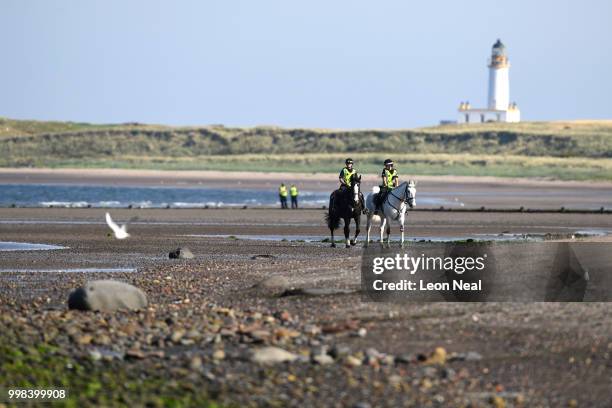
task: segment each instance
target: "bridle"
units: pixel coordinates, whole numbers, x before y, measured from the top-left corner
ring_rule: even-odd
[[[391,204],[389,200],[389,195],[390,195],[404,203],[404,204],[409,205],[409,202],[412,197],[408,197],[408,191],[410,187],[410,183],[407,183],[404,190],[404,198],[396,196],[393,192],[393,190],[389,191],[389,193],[386,198],[385,202],[382,205],[387,204],[391,207],[396,211],[398,215],[397,215],[396,219],[398,218],[400,213],[400,209]]]

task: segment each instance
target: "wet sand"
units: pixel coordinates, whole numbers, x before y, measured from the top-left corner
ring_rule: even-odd
[[[270,276],[283,276],[291,287],[358,289],[360,284],[360,247],[334,249],[321,242],[265,241],[203,236],[208,235],[328,235],[322,223],[323,210],[113,210],[113,215],[118,221],[136,218],[129,231],[133,236],[123,242],[108,237],[101,209],[0,209],[0,240],[69,246],[69,250],[0,252],[0,269],[107,268],[137,268],[135,273],[66,273],[0,272],[0,306],[2,331],[25,343],[45,338],[83,364],[89,364],[92,350],[110,348],[125,357],[115,362],[96,361],[92,367],[121,367],[145,378],[160,370],[167,373],[167,380],[193,384],[196,389],[222,402],[247,405],[346,406],[367,402],[372,406],[455,406],[496,404],[501,400],[508,406],[610,406],[612,379],[612,321],[609,304],[417,303],[400,305],[363,302],[358,294],[280,297],[275,289],[253,289],[253,285]],[[605,214],[552,214],[412,212],[408,217],[408,236],[460,236],[467,233],[543,233],[566,234],[581,230],[612,231],[612,216]],[[92,278],[113,278],[133,283],[145,291],[151,304],[147,312],[110,314],[66,311],[66,300],[70,290]],[[352,366],[341,354],[330,364],[320,365],[304,360],[261,368],[243,355],[263,345],[274,345],[304,356],[326,346],[363,360],[360,366]],[[188,246],[196,256],[194,260],[168,260],[168,252],[179,246]],[[191,341],[167,340],[180,330],[200,332]],[[255,326],[277,334],[257,340],[247,328]],[[439,365],[427,358],[439,346],[448,353]],[[222,360],[211,357],[214,349],[226,352]],[[177,386],[177,393],[193,392]],[[196,355],[202,365],[193,363]]]

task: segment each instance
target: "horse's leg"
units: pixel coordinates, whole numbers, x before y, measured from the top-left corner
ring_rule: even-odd
[[[350,248],[350,242],[349,238],[350,232],[350,222],[351,218],[349,216],[348,218],[344,218],[344,226],[345,242],[345,246],[346,248]]]
[[[404,248],[404,224],[405,218],[403,213],[400,218],[400,228],[401,236],[400,247]]]
[[[390,239],[391,227],[390,229],[391,222],[389,221],[388,220],[386,224],[387,232],[387,248],[390,248]]]
[[[366,218],[366,240],[364,246],[367,247],[369,246],[370,239],[371,219],[372,217],[368,211]]]
[[[380,242],[381,246],[384,246],[384,231],[386,226],[387,220],[383,213],[383,215],[381,216],[380,235]]]
[[[353,219],[355,220],[356,228],[354,238],[351,242],[351,245],[356,245],[357,240],[356,242],[358,236],[360,232],[360,225],[361,213],[357,214]]]

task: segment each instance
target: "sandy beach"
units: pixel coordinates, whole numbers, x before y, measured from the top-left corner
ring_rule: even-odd
[[[6,342],[18,347],[34,347],[43,337],[48,345],[59,348],[72,364],[93,373],[114,370],[114,376],[128,382],[138,378],[155,378],[163,373],[160,390],[169,388],[177,395],[199,396],[230,404],[286,406],[352,406],[366,402],[375,406],[484,406],[502,402],[508,406],[610,406],[609,374],[612,333],[608,304],[516,303],[431,303],[391,304],[363,302],[359,293],[361,248],[329,248],[329,243],[282,240],[282,236],[302,235],[326,237],[321,210],[117,210],[112,213],[118,221],[134,219],[129,240],[119,241],[108,237],[102,209],[0,209],[0,235],[3,241],[43,243],[65,246],[63,250],[1,252],[0,326]],[[450,236],[468,233],[568,233],[580,229],[612,229],[612,217],[604,214],[498,214],[417,212],[409,214],[408,235]],[[137,313],[87,313],[67,310],[66,299],[71,290],[93,278],[110,278],[130,282],[145,291],[150,303],[148,310]],[[264,346],[276,346],[302,357],[290,363],[262,366],[251,362],[249,354]],[[331,292],[327,296],[283,295],[288,288],[322,288]],[[189,246],[196,258],[191,260],[169,260],[168,252],[180,246]],[[91,268],[135,268],[135,272],[94,273]],[[318,363],[311,359],[325,349],[332,355],[332,362]],[[274,276],[276,284],[268,287],[260,283]],[[268,240],[244,238],[240,235],[269,236]],[[155,391],[142,398],[155,399]]]

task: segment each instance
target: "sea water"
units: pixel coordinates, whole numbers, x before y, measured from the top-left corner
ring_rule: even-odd
[[[35,184],[0,184],[0,207],[15,206],[19,207],[124,208],[131,206],[135,208],[177,208],[254,207],[278,206],[278,191],[271,189],[247,189],[192,187],[147,187]],[[299,202],[300,207],[320,207],[328,205],[330,192],[320,191],[300,191]],[[419,205],[456,207],[460,205],[453,200],[423,194],[418,197]]]

